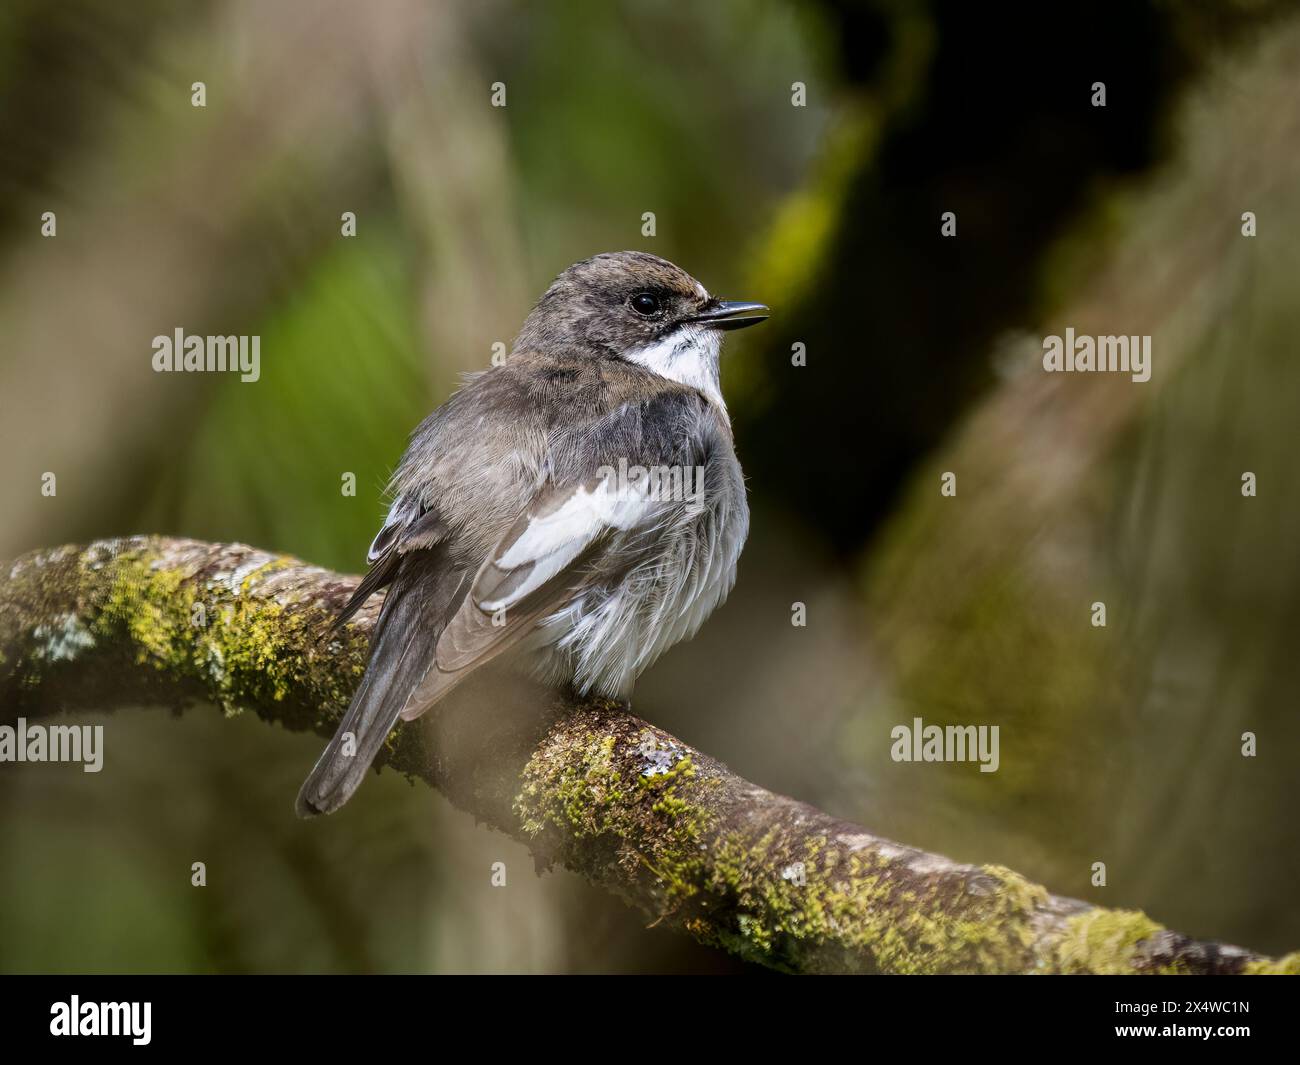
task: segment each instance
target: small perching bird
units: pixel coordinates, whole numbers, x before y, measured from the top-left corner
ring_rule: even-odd
[[[416,719],[479,666],[510,650],[547,682],[570,683],[580,692],[626,697],[638,675],[670,646],[693,635],[730,590],[749,522],[745,490],[719,382],[721,332],[754,324],[769,315],[762,304],[717,300],[686,272],[664,259],[638,251],[596,255],[561,272],[529,314],[506,361],[474,376],[417,428],[391,482],[392,508],[368,552],[369,570],[334,624],[342,625],[379,589],[388,588],[374,632],[367,669],[337,731],[302,787],[296,805],[301,817],[334,811],[352,795],[396,721]]]

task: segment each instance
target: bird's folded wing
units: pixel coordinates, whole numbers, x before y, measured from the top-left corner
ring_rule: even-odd
[[[330,634],[337,632],[361,607],[372,595],[392,582],[404,555],[431,548],[446,539],[448,528],[437,510],[400,496],[394,503],[384,524],[372,543],[367,556],[370,567],[345,606],[333,620],[328,630]]]
[[[470,590],[439,638],[433,663],[400,715],[406,721],[419,716],[469,673],[530,633],[537,621],[562,607],[584,585],[593,556],[606,549],[611,533],[651,526],[661,508],[651,496],[647,482],[624,483],[612,475],[562,487],[547,484],[479,568]]]

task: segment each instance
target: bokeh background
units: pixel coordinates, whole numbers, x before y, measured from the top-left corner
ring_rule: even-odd
[[[753,779],[911,844],[969,861],[1005,863],[1060,893],[1144,911],[1180,931],[1276,953],[1299,947],[1300,470],[1300,10],[1282,2],[973,4],[957,0],[479,3],[216,0],[7,0],[0,15],[0,554],[136,531],[242,541],[355,573],[384,510],[380,491],[414,424],[512,333],[555,272],[597,251],[639,247],[678,261],[720,295],[766,300],[774,319],[728,341],[724,376],[755,515],[735,594],[694,641],[669,653],[639,684],[635,710]],[[303,825],[291,802],[322,741],[198,708],[120,712],[108,720],[106,769],[0,765],[0,969],[8,971],[326,971],[729,972],[744,966],[666,933],[564,871],[536,877],[527,851],[391,772],[372,777],[340,815]],[[1041,337],[1065,330],[1154,336],[1152,381],[1041,373]],[[174,330],[262,336],[262,380],[152,373],[150,338]],[[891,762],[889,729],[912,720],[1001,726],[1001,769]],[[958,473],[958,498],[940,498],[940,472]],[[189,886],[193,860],[207,862],[209,886]],[[957,212],[958,237],[940,237],[941,212]],[[57,213],[57,238],[40,236],[41,212]],[[341,212],[357,212],[357,237],[340,236]],[[1108,604],[1108,627],[1089,625],[1094,600]],[[489,886],[494,861],[507,863],[508,887]],[[1258,475],[1258,497],[1240,496],[1242,472]],[[42,472],[58,473],[57,497],[40,495]],[[207,83],[207,108],[191,107],[192,82]],[[1258,757],[1240,755],[1245,730],[1258,734]],[[807,627],[790,625],[793,602],[808,604]],[[1094,861],[1107,863],[1108,886],[1091,886]],[[792,82],[807,85],[807,107],[791,106]],[[488,105],[496,81],[507,85],[507,107]],[[642,212],[656,212],[657,235],[641,236]]]

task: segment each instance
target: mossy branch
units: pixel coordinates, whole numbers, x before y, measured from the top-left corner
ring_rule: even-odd
[[[432,726],[395,730],[379,761],[435,785],[459,807],[529,845],[541,865],[560,863],[644,910],[654,922],[765,965],[796,972],[1169,973],[1255,973],[1300,971],[1300,953],[1274,961],[1239,948],[1197,941],[1163,928],[1139,912],[1107,910],[1056,896],[1004,867],[964,865],[887,840],[797,801],[766,791],[609,701],[534,693],[518,704],[471,689],[446,701]],[[331,734],[361,673],[378,604],[373,602],[336,638],[325,638],[325,628],[356,580],[248,547],[151,536],[33,552],[0,570],[0,720],[70,709],[211,702],[230,714],[248,710],[288,728]]]

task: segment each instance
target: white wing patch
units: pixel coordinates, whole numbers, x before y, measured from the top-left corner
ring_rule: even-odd
[[[497,569],[509,572],[531,564],[532,569],[518,586],[513,587],[507,597],[479,602],[480,609],[490,613],[510,608],[538,589],[577,558],[601,533],[610,529],[627,530],[644,523],[652,511],[649,478],[623,483],[611,473],[589,491],[582,484],[555,510],[531,517],[525,529],[492,564]]]

